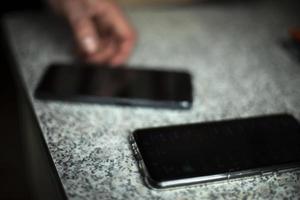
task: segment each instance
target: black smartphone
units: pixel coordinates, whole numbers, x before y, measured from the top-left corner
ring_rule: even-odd
[[[64,64],[54,64],[49,67],[37,88],[35,92],[35,96],[40,99],[61,100],[68,101],[89,102],[105,104],[113,104],[139,106],[145,106],[167,108],[189,109],[192,104],[192,90],[191,77],[189,73],[182,71],[170,71],[130,68],[123,67],[115,68],[111,68],[105,65],[75,64],[66,65]]]
[[[251,175],[270,173],[280,170],[287,170],[298,169],[300,166],[300,125],[294,117],[286,114],[274,115],[248,118],[193,124],[144,129],[134,131],[130,138],[131,145],[146,183],[149,187],[158,189],[181,186],[212,181],[243,177]]]

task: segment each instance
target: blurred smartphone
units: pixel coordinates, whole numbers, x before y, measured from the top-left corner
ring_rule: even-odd
[[[284,114],[277,115],[228,120],[215,122],[211,122],[144,129],[137,130],[131,135],[130,140],[134,153],[138,161],[138,165],[144,178],[146,184],[151,188],[161,189],[165,188],[182,186],[213,181],[225,180],[253,175],[262,175],[279,171],[298,169],[300,168],[300,126],[296,119],[289,115]]]
[[[110,68],[106,66],[83,64],[74,64],[70,65],[60,64],[54,64],[49,67],[37,88],[35,92],[35,96],[40,99],[65,101],[88,102],[103,104],[110,104],[123,105],[156,107],[165,108],[186,109],[190,108],[192,104],[192,87],[190,74],[186,72],[128,68],[124,67],[114,68]]]

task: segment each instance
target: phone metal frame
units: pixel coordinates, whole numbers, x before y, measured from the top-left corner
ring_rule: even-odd
[[[147,187],[154,189],[159,189],[159,190],[171,188],[175,188],[197,184],[206,183],[216,181],[221,181],[235,179],[252,176],[257,175],[263,175],[261,176],[268,175],[278,173],[295,171],[296,170],[300,170],[300,162],[290,163],[282,165],[275,165],[268,167],[256,168],[248,170],[235,171],[226,173],[197,177],[164,181],[160,182],[153,179],[150,175],[148,171],[142,156],[139,150],[136,142],[134,138],[134,131],[129,137],[130,146],[137,161],[138,167],[141,174]]]
[[[70,97],[56,96],[54,97],[50,94],[41,92],[38,87],[35,92],[34,96],[38,99],[46,101],[48,100],[66,102],[74,102],[83,103],[81,102],[100,104],[107,105],[128,106],[136,106],[152,108],[171,109],[186,110],[191,108],[193,103],[193,101],[160,101],[141,99],[136,98],[134,99],[127,98],[111,97],[99,97],[84,95],[86,96],[80,95],[79,95],[75,97]]]

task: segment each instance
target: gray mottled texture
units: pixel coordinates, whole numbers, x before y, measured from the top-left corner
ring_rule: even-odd
[[[295,25],[297,18],[293,15],[299,10],[287,7],[279,2],[275,5],[274,1],[266,2],[260,1],[236,5],[207,5],[191,8],[133,9],[128,12],[139,33],[139,42],[130,63],[132,65],[142,65],[148,68],[159,66],[168,69],[185,69],[193,73],[194,97],[194,104],[192,109],[188,111],[158,110],[154,109],[95,105],[91,104],[51,102],[40,101],[33,98],[34,88],[48,64],[52,62],[68,62],[74,59],[72,55],[71,35],[66,28],[53,17],[25,13],[6,17],[6,28],[20,72],[25,82],[46,141],[69,199],[181,199],[283,199],[300,199],[300,171],[264,176],[251,177],[243,179],[206,184],[188,188],[165,191],[157,191],[146,188],[142,181],[128,143],[128,135],[137,128],[192,122],[197,122],[283,112],[291,113],[300,120],[300,66],[281,46],[281,40],[287,37],[286,30],[291,25]]]

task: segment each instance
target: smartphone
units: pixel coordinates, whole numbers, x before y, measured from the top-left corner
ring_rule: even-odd
[[[35,96],[40,99],[83,102],[87,102],[103,104],[129,105],[132,106],[146,106],[153,107],[187,109],[191,107],[192,103],[192,90],[191,77],[189,73],[182,71],[171,71],[130,68],[126,67],[112,68],[106,65],[72,64],[68,65],[64,64],[54,64],[49,67],[38,86],[35,92]]]
[[[228,179],[243,177],[252,175],[272,173],[277,171],[299,169],[300,165],[300,126],[296,119],[290,115],[284,114],[264,116],[241,119],[226,120],[222,121],[201,123],[135,130],[130,137],[130,141],[134,154],[137,158],[138,164],[147,186],[151,188],[161,189]]]

